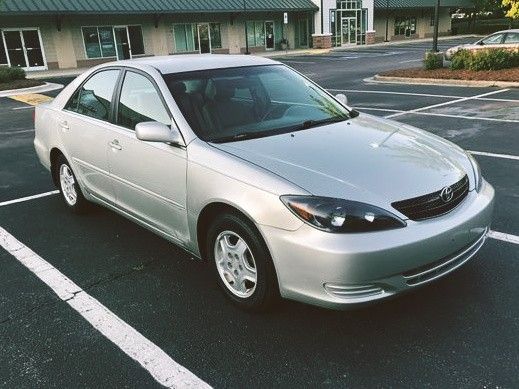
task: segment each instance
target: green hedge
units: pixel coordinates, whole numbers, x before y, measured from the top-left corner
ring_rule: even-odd
[[[15,67],[0,67],[0,83],[6,83],[11,81],[25,79],[26,75],[25,71],[21,68]]]
[[[491,49],[481,49],[476,51],[461,50],[454,54],[451,60],[451,69],[464,69],[476,71],[487,70],[496,70],[517,67],[519,67],[519,50]]]
[[[443,54],[437,53],[430,51],[429,51],[425,53],[424,64],[425,69],[429,70],[438,69],[443,67]]]

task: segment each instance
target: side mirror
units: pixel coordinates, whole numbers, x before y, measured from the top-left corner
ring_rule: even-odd
[[[484,45],[484,42],[483,41],[479,41],[475,44],[482,46]]]
[[[181,135],[179,130],[174,126],[170,129],[167,125],[157,122],[143,122],[137,124],[135,128],[136,136],[139,140],[153,142],[160,142],[176,144],[183,144],[183,139]]]
[[[348,105],[348,100],[345,94],[339,94],[335,95],[335,97],[338,101],[344,105]]]

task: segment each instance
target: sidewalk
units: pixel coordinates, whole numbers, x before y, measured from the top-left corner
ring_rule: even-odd
[[[432,42],[432,38],[426,38],[424,39],[417,39],[385,42],[368,45],[356,45],[336,47],[329,49],[293,49],[287,50],[259,52],[250,55],[252,55],[269,58],[273,58],[287,56],[316,55],[325,54],[330,52],[353,51],[361,50],[376,47],[386,47],[403,45],[411,43],[415,43]],[[75,68],[71,69],[60,69],[40,71],[33,71],[27,72],[27,78],[32,79],[43,79],[62,77],[75,77],[90,69],[88,68]],[[476,35],[459,35],[455,36],[438,37],[438,41],[445,41],[457,39],[461,39],[471,37],[476,37]]]

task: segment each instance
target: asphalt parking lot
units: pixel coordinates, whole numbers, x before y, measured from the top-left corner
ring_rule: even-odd
[[[191,258],[172,244],[108,210],[97,208],[85,216],[72,215],[59,200],[47,171],[39,165],[33,147],[33,106],[7,98],[0,98],[0,226],[67,277],[117,317],[182,366],[213,387],[479,387],[512,388],[519,385],[519,189],[519,89],[510,89],[380,84],[363,80],[385,69],[419,66],[426,43],[410,43],[399,46],[364,48],[321,55],[279,58],[333,92],[347,94],[350,104],[361,112],[386,117],[433,132],[473,152],[482,167],[483,175],[497,190],[492,236],[473,260],[451,275],[399,298],[353,311],[335,312],[286,301],[269,314],[249,314],[233,308],[219,291],[206,264]],[[132,359],[4,249],[0,250],[0,387],[159,387],[147,368],[136,361],[147,350],[135,348],[136,358]],[[24,199],[41,193],[43,197]]]

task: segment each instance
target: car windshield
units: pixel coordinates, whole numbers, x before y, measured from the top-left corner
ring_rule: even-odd
[[[165,74],[164,78],[179,108],[191,127],[201,139],[212,142],[228,142],[273,135],[305,129],[328,123],[346,120],[352,116],[348,110],[314,84],[284,65],[265,65],[259,66],[218,69],[181,73]]]

